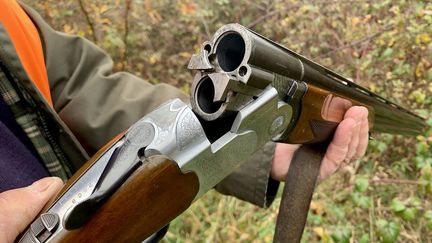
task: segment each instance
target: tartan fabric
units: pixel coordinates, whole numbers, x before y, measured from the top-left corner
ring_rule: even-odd
[[[42,127],[43,121],[42,115],[35,109],[31,109],[31,101],[24,91],[20,92],[21,91],[18,87],[13,85],[10,80],[12,79],[15,84],[19,84],[17,79],[10,75],[7,76],[4,71],[3,66],[0,66],[0,92],[5,102],[10,108],[17,122],[26,134],[34,146],[47,170],[53,176],[59,177],[64,180],[71,176],[71,172],[66,163],[62,163],[53,148],[54,145],[49,143],[48,139],[44,136],[49,136],[48,131],[44,131]]]

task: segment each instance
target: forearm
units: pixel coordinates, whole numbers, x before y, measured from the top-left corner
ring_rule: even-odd
[[[268,207],[273,201],[276,195],[279,185],[279,181],[274,180],[271,176],[272,164],[275,147],[275,143],[269,142],[263,148],[259,150],[246,162],[231,174],[218,184],[215,188],[220,192],[227,195],[232,195],[261,207]]]

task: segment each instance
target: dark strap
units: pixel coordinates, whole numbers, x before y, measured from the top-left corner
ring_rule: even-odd
[[[141,242],[144,243],[159,243],[166,234],[167,233],[169,228],[169,224],[168,224],[158,231],[143,241]]]
[[[323,143],[321,144],[315,144],[303,145],[295,154],[291,162],[283,193],[276,225],[276,229],[274,238],[274,242],[279,243],[295,243],[300,242],[306,222],[310,204],[320,169],[321,162],[325,154],[327,143]]]

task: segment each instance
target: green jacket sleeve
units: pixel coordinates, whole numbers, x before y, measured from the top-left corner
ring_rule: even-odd
[[[222,193],[228,195],[232,195],[238,198],[252,203],[261,207],[268,207],[274,200],[279,186],[279,182],[274,180],[270,177],[270,173],[275,146],[276,145],[271,142],[266,144],[263,148],[259,150],[247,161],[233,173],[228,176],[220,183],[216,187],[217,190]]]
[[[38,28],[43,43],[46,65],[54,108],[61,118],[73,132],[89,154],[93,154],[113,137],[127,128],[141,117],[169,99],[178,98],[187,101],[188,97],[178,89],[166,84],[153,85],[129,73],[123,72],[112,72],[113,62],[105,52],[89,41],[79,36],[67,35],[54,30],[32,9],[24,6]],[[268,205],[268,191],[269,173],[271,165],[271,157],[258,156],[259,158],[250,161],[237,172],[239,176],[230,176],[216,188],[223,193],[233,195],[261,206]],[[237,180],[229,179],[233,177],[238,178]]]

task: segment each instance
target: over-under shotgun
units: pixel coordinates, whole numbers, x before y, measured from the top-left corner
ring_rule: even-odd
[[[287,216],[278,218],[280,235],[274,239],[279,242],[299,242],[326,142],[330,140],[336,127],[349,107],[359,105],[367,107],[369,111],[369,125],[372,131],[408,135],[420,134],[425,126],[424,119],[352,82],[332,71],[238,24],[229,24],[220,28],[211,39],[203,44],[200,53],[193,56],[188,67],[197,71],[192,88],[190,105],[178,100],[169,101],[137,122],[124,133],[115,138],[91,158],[66,184],[60,193],[43,211],[21,238],[21,242],[140,242],[159,230],[189,207],[191,203],[199,198],[234,170],[258,149],[269,141],[305,144],[293,161],[301,161],[291,165],[284,194],[288,195],[286,205]]]

